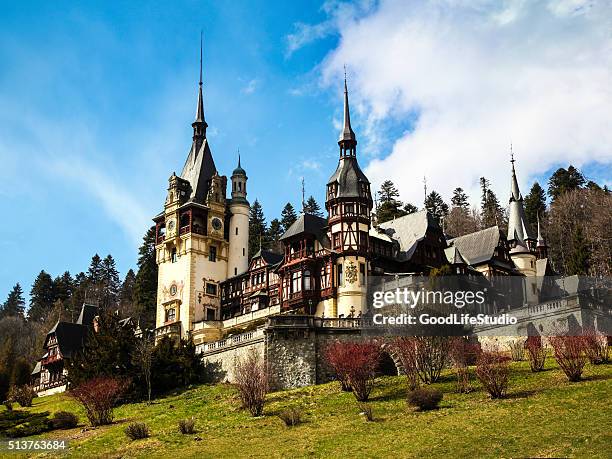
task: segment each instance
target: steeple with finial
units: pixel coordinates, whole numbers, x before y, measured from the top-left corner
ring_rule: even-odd
[[[536,250],[538,259],[547,258],[547,251],[548,247],[544,238],[541,231],[540,215],[538,211],[537,218],[537,241]]]
[[[357,143],[355,134],[351,126],[347,84],[346,69],[346,65],[344,71],[344,111],[343,128],[340,134],[338,143],[340,147],[340,153],[341,157],[348,156],[356,156],[356,147]]]
[[[523,200],[518,184],[515,167],[515,161],[512,144],[510,146],[512,176],[511,177],[511,194],[509,200],[508,240],[519,248],[523,247],[532,250],[534,249],[535,238],[526,217],[524,209]]]
[[[203,35],[201,31],[200,50],[200,73],[198,93],[198,97],[195,121],[192,123],[193,131],[193,140],[196,145],[196,151],[198,151],[203,141],[206,137],[206,130],[208,126],[205,120],[203,103],[202,82],[202,69],[203,39]]]

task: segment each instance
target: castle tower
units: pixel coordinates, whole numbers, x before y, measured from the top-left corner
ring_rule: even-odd
[[[508,240],[511,246],[510,257],[521,273],[526,277],[524,285],[524,297],[527,304],[535,304],[538,302],[536,260],[535,250],[536,248],[536,239],[526,218],[524,210],[522,193],[520,193],[514,165],[515,161],[512,153],[511,160],[512,167],[511,188],[511,192],[509,203]]]
[[[536,247],[537,259],[544,259],[548,257],[548,252],[547,254],[548,247],[544,238],[542,235],[541,230],[539,214],[538,212],[537,221],[537,243]]]
[[[336,171],[330,178],[327,185],[326,206],[328,213],[328,233],[332,250],[336,255],[334,267],[334,285],[337,290],[337,302],[327,307],[324,313],[326,317],[358,315],[366,312],[369,236],[371,208],[373,204],[369,181],[358,165],[356,154],[356,137],[351,126],[347,85],[345,76],[344,87],[344,122],[338,143],[340,156]]]
[[[156,225],[156,257],[158,265],[158,281],[156,327],[156,340],[165,335],[184,338],[191,336],[196,344],[205,341],[219,338],[219,329],[211,321],[219,319],[220,315],[219,283],[227,278],[228,266],[229,238],[225,228],[226,206],[226,177],[218,175],[206,135],[207,124],[204,117],[202,87],[202,62],[200,58],[200,77],[195,121],[192,124],[193,130],[192,145],[180,176],[173,173],[169,180],[168,192],[163,212],[154,218]]]
[[[229,206],[229,210],[231,215],[229,223],[229,249],[228,270],[227,277],[235,276],[246,272],[248,268],[248,253],[249,225],[250,205],[246,198],[247,194],[247,189],[246,187],[248,178],[245,171],[241,166],[240,156],[239,155],[237,168],[233,172],[231,178],[232,185],[231,200]]]

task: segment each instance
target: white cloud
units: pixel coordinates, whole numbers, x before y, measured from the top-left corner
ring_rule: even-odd
[[[254,93],[257,88],[259,83],[257,79],[252,79],[247,82],[247,84],[242,88],[242,92],[246,94],[250,94]]]
[[[382,0],[374,12],[365,16],[346,16],[337,25],[341,38],[338,46],[322,63],[323,83],[335,85],[341,76],[343,64],[349,65],[351,105],[364,104],[367,129],[357,133],[361,146],[381,131],[375,127],[400,121],[418,113],[412,131],[399,134],[394,140],[391,152],[371,161],[365,171],[376,186],[388,177],[397,183],[404,199],[419,204],[422,200],[422,177],[427,175],[428,187],[440,191],[447,199],[455,186],[467,188],[474,202],[478,202],[478,177],[489,177],[502,202],[506,202],[509,185],[509,143],[514,143],[518,171],[524,190],[530,178],[559,163],[581,165],[594,161],[612,164],[612,37],[612,7],[609,2],[566,0],[556,2],[437,0],[407,3],[403,1]]]

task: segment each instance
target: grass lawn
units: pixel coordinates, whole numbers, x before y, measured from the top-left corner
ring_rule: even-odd
[[[81,409],[63,394],[36,399],[31,411],[71,410],[80,416],[81,424],[78,428],[47,433],[39,438],[62,438],[70,440],[70,450],[61,457],[161,457],[170,458],[199,457],[437,457],[611,457],[612,423],[609,401],[612,394],[612,365],[587,365],[581,382],[569,384],[553,360],[548,358],[545,372],[531,374],[527,362],[513,363],[508,398],[492,401],[475,381],[475,391],[467,395],[454,393],[454,380],[451,373],[445,373],[443,381],[433,385],[445,393],[440,410],[420,413],[408,408],[405,401],[405,377],[383,377],[378,380],[371,401],[376,422],[366,422],[360,414],[352,394],[339,392],[339,384],[335,383],[269,394],[264,417],[254,418],[237,409],[238,401],[234,389],[228,385],[198,386],[156,401],[151,406],[143,403],[122,406],[115,410],[115,424],[106,427],[85,429],[86,419]],[[287,428],[275,414],[290,405],[303,408],[305,422],[295,427]],[[125,425],[136,421],[146,422],[151,431],[151,438],[131,442],[124,434]],[[177,420],[194,416],[198,433],[183,436],[178,432]]]

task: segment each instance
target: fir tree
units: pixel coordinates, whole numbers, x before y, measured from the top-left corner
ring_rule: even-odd
[[[101,283],[103,270],[101,257],[96,253],[92,258],[89,269],[88,267],[87,277],[90,282],[95,285]]]
[[[319,205],[316,201],[314,197],[311,195],[308,199],[305,204],[304,211],[306,213],[314,215],[321,217],[323,217],[323,214]]]
[[[250,210],[249,231],[249,259],[261,248],[267,248],[268,244],[265,218],[262,206],[256,198]]]
[[[382,184],[378,194],[380,202],[376,211],[376,215],[378,223],[383,223],[405,215],[407,212],[402,209],[403,203],[398,199],[399,195],[399,192],[391,180],[385,180]]]
[[[69,307],[68,306],[68,302],[72,296],[75,288],[74,281],[70,273],[67,271],[62,274],[62,275],[55,278],[53,282],[53,287],[55,295],[55,298],[63,303],[65,308]]]
[[[410,214],[418,212],[418,208],[412,204],[410,203],[406,203],[402,209],[405,214]]]
[[[109,253],[102,262],[102,276],[100,302],[100,306],[104,309],[110,309],[114,310],[118,306],[119,300],[119,295],[121,287],[121,283],[118,271],[117,272],[115,260]]]
[[[425,207],[438,223],[441,224],[442,219],[446,217],[449,213],[449,209],[448,205],[444,202],[440,194],[435,191],[431,191],[428,195],[425,201]]]
[[[39,322],[44,320],[52,309],[55,301],[54,286],[53,280],[49,274],[42,270],[34,281],[30,294],[30,302],[28,312],[28,320]]]
[[[482,194],[481,201],[481,212],[483,229],[497,225],[501,227],[505,226],[504,212],[495,193],[489,188],[489,181],[482,176],[480,180]]]
[[[468,196],[461,187],[458,187],[453,190],[453,195],[451,199],[451,203],[453,207],[462,209],[467,212],[469,209]]]
[[[538,182],[535,182],[530,191],[524,200],[524,204],[525,214],[528,222],[532,228],[537,228],[538,215],[541,217],[546,213],[546,201],[545,192]]]
[[[281,220],[280,220],[283,232],[287,231],[288,228],[297,220],[297,216],[294,208],[291,203],[287,203],[283,209],[281,213]]]
[[[119,301],[120,309],[124,315],[133,315],[134,313],[133,305],[134,291],[136,280],[136,275],[132,269],[129,269],[122,284],[119,296]]]
[[[553,201],[566,192],[572,190],[581,188],[585,183],[585,178],[579,170],[570,165],[567,170],[563,168],[560,168],[555,171],[550,178],[548,184],[548,193]]]
[[[585,237],[580,226],[577,226],[573,235],[573,247],[568,262],[568,275],[587,275],[589,270],[590,249],[588,242]]]
[[[269,226],[267,239],[270,241],[271,246],[271,250],[278,253],[282,253],[282,249],[280,241],[280,237],[281,237],[283,233],[282,226],[281,222],[276,218],[271,221]]]
[[[69,300],[67,308],[69,312],[71,321],[76,320],[83,304],[87,302],[92,303],[92,298],[88,291],[90,283],[85,272],[80,272],[75,277],[73,281],[73,286],[72,293]]]
[[[0,318],[4,317],[8,317],[15,316],[23,317],[25,305],[25,301],[23,295],[23,290],[18,282],[13,288],[9,294],[6,301],[5,301],[0,310]]]
[[[158,266],[156,262],[155,245],[155,226],[151,226],[148,230],[143,238],[143,242],[139,250],[138,267],[134,287],[133,300],[135,313],[139,315],[141,327],[144,329],[154,327],[155,323],[156,314],[158,278]]]

